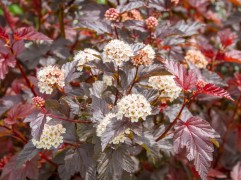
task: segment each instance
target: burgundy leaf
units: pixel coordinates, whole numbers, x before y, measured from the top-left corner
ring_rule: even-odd
[[[238,162],[233,168],[230,174],[232,179],[235,180],[240,180],[241,178],[241,162]]]
[[[15,156],[11,158],[11,159],[5,166],[2,171],[1,175],[1,179],[12,180],[26,180],[27,178],[30,179],[38,179],[39,175],[38,160],[39,159],[37,156],[19,167],[15,166],[17,165],[17,156]]]
[[[194,70],[187,71],[187,69],[182,65],[176,62],[172,61],[166,61],[165,64],[165,66],[169,72],[173,74],[175,77],[176,84],[182,88],[186,91],[191,89],[195,87],[197,80],[197,75]]]
[[[203,85],[205,86],[199,89],[199,93],[206,94],[208,95],[221,97],[229,99],[233,101],[232,97],[230,95],[227,91],[220,87],[218,87],[211,83],[207,83],[209,84]]]
[[[226,47],[232,44],[233,44],[237,37],[238,36],[234,33],[232,33],[230,29],[226,29],[224,30],[223,30],[219,32],[218,31],[218,36],[220,40],[222,45],[224,46],[222,47]]]
[[[241,63],[241,51],[237,50],[232,50],[230,51],[225,53],[224,57],[224,61],[228,62]]]
[[[0,57],[0,79],[4,79],[6,75],[9,71],[9,67],[10,67],[14,68],[16,64],[16,62],[15,57],[11,54],[1,54]],[[1,45],[0,48],[1,50]]]
[[[8,42],[9,40],[9,36],[7,32],[1,27],[0,28],[0,39],[4,40],[4,42]]]
[[[33,106],[29,104],[20,104],[15,106],[9,111],[8,110],[7,116],[8,117],[3,120],[8,124],[14,124],[16,123],[18,119],[22,119],[26,117],[27,116],[32,113],[33,109]]]
[[[50,38],[39,32],[36,32],[34,28],[32,27],[24,27],[17,29],[14,33],[14,39],[17,40],[51,40]]]
[[[36,111],[30,115],[29,116],[25,118],[24,122],[30,122],[30,126],[32,130],[31,133],[31,134],[35,140],[36,138],[38,141],[42,133],[43,127],[44,129],[44,125],[46,122],[46,115],[40,112]]]
[[[214,169],[210,169],[208,175],[208,180],[213,180],[214,178],[221,179],[225,179],[227,176],[222,172],[218,170]]]
[[[22,41],[17,41],[13,43],[12,47],[13,51],[16,56],[25,50],[25,47],[24,40],[20,40]]]
[[[182,121],[180,121],[176,124],[175,128],[174,141],[174,150],[177,154],[179,152],[184,148],[186,148],[187,152],[187,159],[190,161],[194,160],[194,163],[195,167],[199,174],[202,179],[206,179],[207,177],[208,172],[211,165],[211,161],[213,160],[213,154],[214,148],[212,143],[210,140],[211,138],[215,139],[218,136],[214,129],[212,129],[212,128],[208,122],[198,117],[190,117],[186,122]]]

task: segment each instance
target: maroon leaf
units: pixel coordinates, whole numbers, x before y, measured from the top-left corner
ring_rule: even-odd
[[[224,29],[226,30],[221,30],[223,31],[218,32],[218,36],[220,40],[222,45],[224,46],[222,47],[227,47],[232,44],[233,44],[237,37],[238,36],[234,33],[232,33],[230,29]]]
[[[18,55],[25,50],[25,47],[24,40],[20,40],[22,41],[17,41],[13,43],[12,49],[13,49],[15,55],[17,56]]]
[[[26,117],[27,116],[32,113],[33,109],[33,106],[29,104],[21,104],[14,106],[7,114],[7,118],[4,119],[4,121],[8,124],[14,124],[16,123],[18,119],[22,119]]]
[[[17,29],[14,33],[14,39],[17,40],[51,40],[50,38],[39,32],[36,32],[34,28],[32,27],[24,27]]]
[[[9,36],[7,32],[1,27],[0,28],[0,39],[4,40],[4,42],[8,42],[9,40]]]
[[[184,66],[176,62],[172,61],[166,61],[165,64],[166,69],[175,76],[175,80],[177,85],[184,89],[186,91],[191,89],[195,87],[197,80],[197,76],[195,72],[195,71],[192,70],[188,71],[187,70]]]
[[[211,165],[211,161],[213,160],[213,156],[212,154],[214,150],[213,144],[210,140],[211,138],[215,139],[218,136],[214,129],[212,129],[212,128],[208,122],[198,117],[190,117],[186,122],[182,121],[180,121],[176,124],[175,128],[174,141],[174,150],[177,154],[179,152],[184,148],[186,148],[187,152],[187,159],[190,161],[194,160],[194,163],[195,167],[199,174],[202,179],[206,179],[207,177],[208,171]]]
[[[15,156],[13,157],[12,157],[10,161],[5,166],[1,174],[1,179],[12,180],[26,180],[27,178],[30,179],[38,179],[39,174],[38,165],[38,157],[36,157],[30,161],[28,161],[20,167],[16,167],[17,163],[17,157]]]
[[[241,162],[238,162],[233,168],[230,174],[232,179],[235,180],[240,180],[241,178]]]
[[[15,57],[11,54],[1,54],[0,57],[0,79],[4,79],[6,75],[9,71],[9,67],[10,67],[14,68],[16,64],[16,62]],[[0,48],[1,50],[1,45]]]
[[[230,95],[227,91],[220,87],[218,87],[211,83],[207,83],[209,84],[206,84],[202,87],[198,87],[198,89],[199,93],[206,94],[208,95],[221,97],[229,99],[233,101],[232,97]]]
[[[32,128],[31,133],[31,134],[35,140],[36,138],[38,141],[42,133],[43,127],[44,129],[44,125],[46,122],[46,115],[40,112],[36,111],[30,115],[29,116],[25,118],[24,122],[30,122],[30,127]]]
[[[230,51],[225,53],[224,57],[224,61],[229,62],[237,63],[241,63],[241,51],[237,50],[232,50]]]

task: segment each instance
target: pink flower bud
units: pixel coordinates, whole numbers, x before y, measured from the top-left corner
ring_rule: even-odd
[[[149,18],[145,20],[147,28],[149,29],[153,29],[157,27],[158,23],[158,21],[155,17],[151,16]]]
[[[111,21],[118,22],[119,22],[120,19],[120,15],[118,11],[114,8],[112,8],[108,9],[105,13],[105,18]]]

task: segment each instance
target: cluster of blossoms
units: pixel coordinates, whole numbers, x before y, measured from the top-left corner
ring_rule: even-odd
[[[163,76],[153,76],[149,78],[149,82],[150,84],[153,88],[161,91],[160,96],[165,98],[169,98],[169,99],[171,102],[179,96],[182,90],[181,88],[176,85],[174,78],[174,76],[170,75],[165,75]]]
[[[146,121],[146,117],[151,114],[152,109],[150,104],[144,96],[140,94],[131,94],[122,98],[117,104],[117,110],[118,108],[117,117],[118,119],[122,119],[123,117],[124,116],[131,119],[131,122],[138,122],[139,118],[141,118]]]
[[[33,103],[36,108],[40,108],[44,106],[45,102],[45,100],[41,97],[37,96],[32,98]]]
[[[52,147],[57,148],[62,142],[63,144],[63,136],[60,136],[66,132],[66,129],[60,124],[54,125],[50,125],[46,124],[45,123],[44,128],[39,141],[35,140],[37,139],[32,139],[33,144],[39,149],[43,148],[44,149],[51,149]]]
[[[115,144],[124,143],[127,137],[125,136],[129,134],[130,134],[130,128],[127,129],[123,132],[122,132],[117,136],[109,143],[111,143]]]
[[[146,25],[148,29],[155,29],[158,25],[158,21],[155,17],[151,16],[145,20]]]
[[[87,48],[82,51],[79,51],[74,57],[74,61],[78,61],[77,68],[78,71],[82,71],[85,64],[91,61],[95,60],[99,60],[100,53],[93,49]]]
[[[120,18],[120,14],[119,14],[118,10],[117,10],[114,8],[109,8],[105,13],[105,18],[111,21],[118,22],[119,22]]]
[[[111,86],[113,83],[114,78],[111,76],[104,75],[103,77],[103,81],[107,86]]]
[[[112,121],[110,120],[116,116],[116,115],[112,113],[108,113],[110,114],[107,114],[104,118],[97,126],[96,133],[97,131],[97,136],[98,136],[100,137],[106,129],[107,125]]]
[[[116,40],[112,40],[104,47],[103,54],[103,61],[104,63],[109,62],[113,62],[116,64],[114,65],[120,66],[124,63],[122,62],[127,62],[133,55],[133,51],[130,45],[122,41],[115,39]]]
[[[202,51],[196,50],[188,50],[185,57],[185,60],[190,62],[197,66],[199,68],[206,68],[206,67],[208,63],[208,62],[205,57],[201,52]]]
[[[155,52],[151,46],[150,45],[146,45],[145,47],[137,52],[137,56],[136,54],[132,59],[133,64],[137,66],[139,65],[143,65],[147,66],[151,64],[152,64],[153,60],[155,57]]]
[[[123,13],[121,17],[122,17],[122,22],[129,20],[139,20],[139,21],[143,20],[143,19],[139,11],[135,9],[132,10],[128,12]]]
[[[50,65],[48,66],[43,68],[38,71],[37,76],[38,82],[38,86],[40,90],[41,93],[51,94],[54,86],[58,86],[62,88],[65,86],[64,77],[64,72],[57,67],[55,66]]]

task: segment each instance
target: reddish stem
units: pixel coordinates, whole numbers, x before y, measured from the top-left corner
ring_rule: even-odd
[[[168,132],[176,123],[181,115],[181,114],[187,103],[188,102],[184,102],[178,114],[174,120],[167,128],[162,134],[161,136],[156,139],[157,142],[164,138]]]
[[[19,69],[27,84],[27,86],[28,86],[35,97],[37,96],[37,94],[34,89],[32,84],[28,78],[22,67],[18,61],[17,59],[16,64]]]

